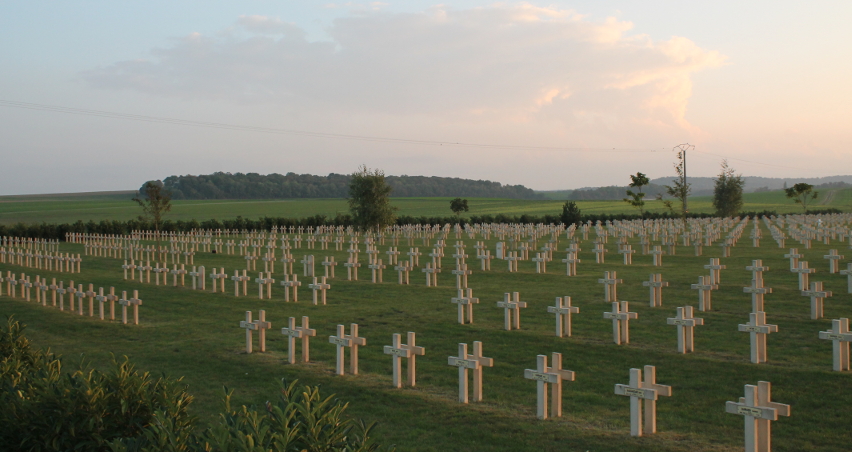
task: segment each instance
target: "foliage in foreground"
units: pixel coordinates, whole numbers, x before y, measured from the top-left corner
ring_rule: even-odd
[[[230,406],[231,391],[226,390],[224,413],[220,414],[219,423],[200,430],[187,409],[193,399],[180,379],[154,378],[148,373],[139,373],[128,360],[114,363],[114,369],[108,372],[82,368],[70,373],[63,372],[60,358],[48,350],[34,349],[23,333],[25,327],[10,317],[0,329],[0,408],[0,450],[50,451],[65,450],[129,452],[261,451],[284,452],[307,451],[311,452],[340,451],[367,452],[381,449],[369,436],[375,424],[343,418],[348,406],[330,396],[324,398],[316,386],[297,387],[297,382],[282,382],[277,401],[267,402],[261,410],[244,406],[234,411]]]

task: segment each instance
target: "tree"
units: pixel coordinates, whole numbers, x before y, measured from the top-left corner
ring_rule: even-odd
[[[162,223],[164,214],[171,210],[171,194],[164,188],[164,184],[160,181],[148,181],[142,186],[133,199],[143,210],[143,215],[139,216],[140,221],[150,221],[154,226],[158,253],[160,253],[160,259],[164,258],[160,249],[160,227]]]
[[[450,208],[458,217],[462,211],[467,212],[469,211],[469,208],[467,199],[457,198],[450,201]]]
[[[729,166],[727,160],[723,160],[721,166],[721,171],[715,182],[713,205],[716,209],[718,215],[728,217],[736,215],[743,205],[743,191],[745,182],[741,175],[735,175],[734,169]]]
[[[644,216],[644,204],[645,206],[644,198],[646,194],[642,191],[644,186],[648,185],[650,181],[646,175],[638,171],[636,175],[630,175],[631,181],[629,186],[638,189],[635,193],[631,190],[627,189],[626,193],[630,198],[624,198],[623,201],[627,202],[634,207],[638,208],[640,211],[640,215]]]
[[[786,195],[789,198],[794,199],[795,203],[801,204],[806,213],[808,209],[808,203],[813,200],[817,199],[819,192],[813,190],[813,185],[805,183],[798,183],[790,187],[785,189]]]
[[[577,205],[575,201],[566,201],[563,206],[563,210],[560,218],[563,224],[568,228],[571,224],[575,224],[579,225],[582,221],[581,216],[581,212]]]
[[[385,227],[394,223],[396,218],[395,213],[398,209],[390,205],[390,195],[392,188],[386,183],[384,172],[378,169],[370,170],[363,164],[352,176],[349,186],[349,195],[348,202],[354,223],[362,230],[373,230],[378,233]]]
[[[686,179],[685,164],[685,155],[682,148],[677,155],[678,162],[674,164],[676,174],[676,178],[671,185],[664,185],[666,194],[680,201],[681,203],[681,216],[685,224],[686,216],[688,212],[687,207],[687,200],[688,196],[691,191],[691,184],[687,183]],[[674,207],[672,201],[662,199],[663,193],[657,195],[657,199],[662,201],[664,205],[670,212],[674,213]]]

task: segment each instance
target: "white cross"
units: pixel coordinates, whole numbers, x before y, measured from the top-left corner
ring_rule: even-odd
[[[707,281],[712,279],[712,277],[700,276],[698,284],[692,284],[690,289],[698,290],[699,300],[699,311],[706,312],[712,310],[712,290],[717,290],[719,286]]]
[[[618,301],[617,294],[617,283],[623,283],[623,279],[618,279],[615,271],[610,272],[605,272],[604,278],[598,279],[598,283],[604,284],[605,298],[605,302],[613,302]]]
[[[672,396],[671,386],[656,384],[655,366],[645,365],[644,370],[644,383],[642,379],[642,370],[634,368],[630,369],[629,385],[615,384],[615,394],[630,397],[631,436],[641,437],[645,434],[656,434],[656,402],[659,396]]]
[[[790,248],[789,253],[784,255],[785,258],[789,258],[790,262],[790,270],[792,271],[798,268],[798,260],[804,256],[803,254],[799,254],[797,248]]]
[[[296,326],[294,317],[290,317],[288,321],[288,327],[282,328],[281,333],[288,336],[288,361],[291,365],[295,363],[296,344],[296,339],[302,339],[302,362],[309,362],[309,341],[311,336],[316,336],[316,329],[309,329],[309,320],[308,316],[303,316],[301,328]]]
[[[678,307],[676,317],[667,319],[667,324],[678,326],[678,353],[687,353],[694,352],[694,326],[704,325],[703,318],[694,318],[693,309],[692,305],[683,307]]]
[[[796,269],[791,270],[791,272],[798,273],[799,281],[799,290],[804,291],[808,289],[809,283],[809,273],[815,273],[815,269],[808,268],[808,261],[800,261]]]
[[[321,278],[319,283],[317,277],[313,277],[313,283],[309,284],[308,288],[312,290],[312,304],[317,306],[318,302],[318,297],[317,293],[319,292],[322,305],[326,305],[326,291],[330,289],[330,285],[326,283],[326,277]]]
[[[393,362],[393,386],[400,389],[403,385],[402,378],[402,366],[401,359],[404,358],[408,359],[408,368],[407,375],[408,385],[414,387],[416,384],[416,355],[425,355],[425,347],[415,346],[415,332],[407,332],[407,344],[401,344],[401,335],[397,333],[393,334],[391,346],[384,346],[383,350],[385,354],[391,355]]]
[[[629,344],[629,319],[638,319],[638,313],[634,312],[629,312],[628,301],[622,301],[620,302],[612,302],[612,312],[603,312],[603,319],[612,319],[613,329],[613,337],[615,344],[619,345],[624,344]]]
[[[459,399],[460,403],[468,403],[469,394],[468,385],[468,369],[473,370],[473,393],[471,398],[475,402],[482,400],[482,367],[493,367],[493,358],[490,358],[482,356],[482,343],[476,340],[473,344],[473,354],[467,354],[467,343],[459,343],[459,357],[450,356],[448,359],[448,364],[458,368],[459,372]]]
[[[748,324],[739,324],[737,329],[741,332],[750,332],[751,356],[751,363],[757,363],[766,362],[767,358],[766,347],[766,335],[778,331],[778,325],[766,324],[766,313],[761,311],[750,313],[750,320]]]
[[[810,290],[805,290],[801,292],[801,296],[809,296],[811,303],[811,319],[818,319],[824,317],[824,299],[832,296],[832,291],[823,291],[823,283],[821,282],[812,282],[810,285]]]
[[[751,279],[751,286],[742,288],[744,293],[750,293],[752,296],[752,300],[753,308],[751,312],[764,311],[764,294],[772,294],[772,288],[762,287],[762,279],[759,283],[756,279]]]
[[[381,259],[379,259],[373,264],[368,265],[368,267],[372,272],[372,283],[382,283],[382,279],[383,271],[386,267],[383,263]]]
[[[289,290],[292,286],[293,292],[293,301],[298,303],[298,289],[301,285],[301,283],[297,278],[297,274],[294,273],[291,280],[288,275],[284,274],[284,280],[280,282],[281,286],[285,287],[285,302],[289,301]]]
[[[358,337],[358,324],[352,323],[350,326],[350,335],[345,335],[345,325],[337,325],[337,336],[329,336],[329,342],[337,346],[336,361],[336,375],[344,375],[345,347],[350,347],[350,372],[353,376],[358,374],[358,347],[366,345],[366,339],[362,337]]]
[[[527,302],[519,301],[519,292],[514,292],[512,293],[505,293],[503,301],[497,303],[497,307],[504,308],[504,326],[505,330],[510,331],[513,329],[520,329],[520,308],[527,308]]]
[[[572,314],[579,313],[579,307],[575,307],[571,305],[571,297],[567,296],[563,297],[555,297],[555,305],[547,307],[547,312],[550,313],[555,314],[556,320],[555,335],[558,337],[571,337],[572,333]]]
[[[703,266],[706,269],[710,270],[710,281],[706,284],[717,285],[721,283],[720,277],[721,273],[721,269],[726,269],[726,266],[720,264],[720,258],[710,258],[710,264]]]
[[[670,282],[663,282],[661,274],[657,274],[651,274],[648,281],[642,282],[642,286],[649,287],[650,303],[650,307],[662,307],[662,287],[668,287]]]
[[[473,323],[473,304],[478,304],[480,299],[473,297],[471,288],[466,289],[458,289],[458,297],[451,298],[451,302],[458,305],[458,321],[460,324]]]
[[[547,355],[537,355],[536,369],[524,369],[524,378],[537,381],[537,417],[545,420],[548,416],[548,385],[550,385],[550,415],[553,417],[561,417],[562,413],[562,381],[575,381],[575,372],[562,369],[562,354],[554,352],[552,355],[552,367],[547,367]]]
[[[138,298],[138,290],[133,290],[133,298],[127,298],[127,292],[125,291],[122,292],[122,298],[118,300],[120,305],[122,305],[122,323],[125,324],[127,323],[127,310],[128,306],[133,306],[133,310],[134,324],[137,325],[138,323],[138,307],[142,304],[142,300]]]
[[[790,405],[771,402],[771,383],[764,381],[760,381],[757,386],[745,385],[745,397],[740,398],[738,402],[726,401],[726,412],[743,416],[745,420],[745,452],[771,452],[771,421],[776,421],[779,415],[784,416],[790,416]]]
[[[427,263],[425,269],[424,267],[421,271],[426,274],[426,283],[427,287],[438,287],[438,275],[441,271],[441,269],[437,267],[433,268],[431,263]]]

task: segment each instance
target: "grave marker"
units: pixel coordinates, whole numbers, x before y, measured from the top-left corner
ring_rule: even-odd
[[[473,393],[471,398],[475,402],[482,401],[482,367],[493,367],[493,358],[490,358],[482,356],[482,343],[476,340],[473,344],[473,354],[467,354],[467,343],[459,343],[459,357],[450,356],[448,359],[448,365],[457,367],[459,371],[459,399],[460,403],[468,403],[469,396],[468,375],[468,369],[472,370],[473,376]]]
[[[407,377],[408,385],[414,387],[416,384],[416,355],[425,355],[425,347],[415,346],[415,332],[407,332],[407,344],[401,344],[401,335],[397,333],[393,334],[391,346],[384,346],[383,350],[385,354],[392,355],[393,364],[393,386],[400,389],[403,385],[402,376],[402,358],[408,359]]]
[[[694,352],[694,326],[704,325],[703,318],[694,318],[693,309],[692,305],[683,307],[678,307],[676,317],[667,319],[667,324],[672,325],[676,325],[678,329],[677,335],[678,339],[678,352],[683,354],[687,353]]]
[[[778,325],[766,324],[766,313],[762,311],[750,313],[750,320],[748,324],[739,324],[737,329],[741,332],[750,332],[751,358],[751,363],[762,363],[767,361],[766,343],[766,339],[767,334],[773,333],[778,331]]]
[[[302,339],[302,362],[309,362],[309,341],[311,336],[316,336],[316,329],[309,329],[309,320],[308,316],[302,316],[302,323],[300,327],[295,326],[295,317],[290,317],[288,321],[288,327],[282,328],[281,333],[288,336],[288,362],[293,365],[296,361],[295,359],[296,347],[296,339]]]
[[[745,452],[771,452],[771,421],[776,421],[779,415],[784,416],[790,416],[790,405],[771,402],[771,383],[764,381],[760,381],[757,386],[745,385],[745,397],[739,399],[739,402],[726,401],[726,412],[743,416],[745,420]]]
[[[578,307],[571,306],[571,297],[567,296],[564,297],[556,297],[554,306],[547,307],[547,312],[550,313],[555,314],[556,320],[555,335],[558,337],[572,337],[572,315],[580,312]]]
[[[536,369],[524,369],[524,378],[537,381],[537,417],[543,420],[548,417],[548,385],[550,385],[550,415],[553,417],[561,417],[562,413],[562,381],[575,381],[575,372],[562,369],[562,354],[554,352],[552,355],[552,367],[547,367],[547,355],[537,355]]]
[[[645,365],[644,370],[644,383],[642,377],[643,370],[634,368],[630,369],[629,385],[615,384],[615,394],[630,397],[631,436],[640,437],[644,434],[656,434],[656,402],[659,396],[672,396],[671,386],[656,384],[655,366]]]
[[[352,323],[350,326],[350,335],[345,335],[345,325],[337,325],[337,336],[329,336],[329,342],[337,346],[336,359],[336,374],[341,376],[344,375],[345,347],[350,347],[350,372],[353,376],[358,374],[358,347],[366,345],[366,339],[362,337],[358,337],[358,324]]]

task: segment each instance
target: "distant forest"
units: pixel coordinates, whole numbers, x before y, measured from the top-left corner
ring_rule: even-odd
[[[168,177],[163,181],[165,188],[171,192],[173,199],[276,199],[299,198],[347,198],[350,175],[332,174],[325,176],[292,173],[263,175],[255,173],[230,173],[218,172],[213,174],[195,176],[189,175]],[[387,176],[386,180],[392,188],[392,197],[454,197],[528,199],[545,199],[543,196],[521,185],[504,185],[498,182],[442,177],[408,176]]]

